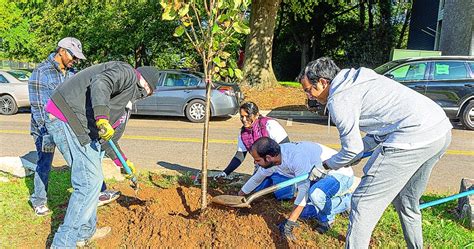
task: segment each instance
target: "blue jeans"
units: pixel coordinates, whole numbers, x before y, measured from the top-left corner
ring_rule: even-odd
[[[43,136],[35,136],[34,137],[37,154],[38,158],[34,176],[34,191],[30,198],[31,203],[33,207],[47,204],[47,196],[49,177],[54,156],[54,152],[52,153],[48,153],[42,152],[42,146]],[[106,185],[104,181],[100,192],[107,190],[106,189]],[[63,133],[62,131],[59,132]]]
[[[66,161],[71,168],[71,182],[74,190],[71,195],[65,217],[63,223],[58,229],[54,237],[52,244],[52,248],[75,248],[77,241],[87,240],[92,237],[96,229],[98,196],[104,179],[102,171],[101,162],[103,155],[99,142],[95,140],[86,145],[82,146],[68,124],[56,119],[46,124],[47,128]]]
[[[54,153],[48,153],[42,152],[42,146],[43,136],[39,136],[35,135],[34,138],[38,159],[36,168],[34,176],[34,193],[31,195],[30,200],[33,207],[36,207],[42,205],[46,205],[47,201],[47,195],[49,176],[54,155]]]
[[[281,175],[277,173],[275,173],[270,176],[265,178],[263,182],[258,186],[255,188],[254,192],[256,192],[268,187],[272,186],[285,181],[291,179],[291,178]],[[281,189],[274,192],[274,195],[277,200],[288,200],[293,198],[295,193],[295,189],[294,184],[293,186],[289,186]]]
[[[304,219],[307,218],[315,218],[322,222],[332,223],[335,219],[335,215],[344,212],[350,208],[351,194],[347,193],[353,182],[355,176],[348,176],[336,173],[332,173],[311,185],[309,192],[309,202],[304,209],[300,217]]]

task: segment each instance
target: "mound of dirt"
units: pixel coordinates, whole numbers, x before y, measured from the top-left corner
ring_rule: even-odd
[[[257,104],[260,110],[272,110],[276,109],[283,110],[306,110],[306,96],[301,88],[278,86],[270,89],[260,90],[256,88],[242,87],[241,89],[245,97],[244,101],[251,101]]]
[[[112,234],[104,239],[97,241],[97,245],[102,248],[135,247],[139,248],[150,247],[193,248],[289,248],[317,248],[317,239],[303,240],[293,243],[281,238],[276,224],[282,221],[288,213],[271,197],[260,200],[250,209],[237,209],[210,204],[204,212],[200,213],[200,189],[195,187],[179,186],[163,189],[153,186],[142,186],[137,199],[131,189],[123,184],[118,184],[113,187],[122,191],[123,195],[117,201],[99,210],[99,222],[98,227],[107,226],[112,226]],[[300,227],[296,229],[295,236],[302,238],[309,230],[316,234],[308,224],[303,223]],[[214,196],[223,192],[212,188],[208,201]],[[341,247],[343,242],[335,239],[332,246]]]

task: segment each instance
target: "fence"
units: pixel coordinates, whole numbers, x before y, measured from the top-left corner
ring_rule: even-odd
[[[38,64],[34,63],[26,62],[22,62],[7,60],[0,60],[0,68],[19,69],[29,69],[33,70],[36,66]]]

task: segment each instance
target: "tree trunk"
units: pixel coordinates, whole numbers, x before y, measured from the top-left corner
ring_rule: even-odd
[[[365,4],[366,0],[360,0],[359,9],[359,19],[360,27],[364,27],[365,25],[365,14],[366,16],[365,9]]]
[[[252,86],[256,86],[260,88],[265,88],[277,85],[277,81],[272,68],[272,51],[275,23],[278,10],[281,0],[257,0],[252,1],[250,21],[250,33],[247,39],[245,52],[244,75],[243,84]]]
[[[369,0],[368,3],[368,22],[369,20],[368,26],[369,30],[372,30],[373,28],[374,22],[374,18],[372,10],[373,6],[372,7],[373,1],[374,0]]]
[[[308,60],[309,56],[310,44],[305,42],[301,46],[301,66],[300,70],[303,70],[306,66],[309,61]]]
[[[397,47],[395,48],[401,48],[402,46],[402,45],[408,25],[409,22],[411,17],[411,9],[408,9],[405,18],[400,34],[399,39],[397,43]]]

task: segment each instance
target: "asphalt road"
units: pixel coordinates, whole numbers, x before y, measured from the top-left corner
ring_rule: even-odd
[[[203,124],[190,123],[183,118],[132,116],[120,144],[127,156],[137,166],[138,170],[153,169],[195,170],[201,168],[201,154],[203,130]],[[474,178],[474,131],[463,130],[458,126],[453,131],[453,139],[447,153],[435,167],[428,186],[428,191],[443,193],[458,193],[461,178]],[[215,118],[211,120],[209,139],[209,169],[224,169],[235,153],[237,136],[241,125],[237,116],[229,118]],[[0,115],[0,156],[22,156],[35,151],[32,138],[29,134],[30,113],[26,112],[10,116]],[[278,121],[285,127],[292,141],[314,141],[335,148],[340,147],[337,130],[334,126],[328,127],[325,119],[320,119],[304,121],[290,121],[279,119]],[[253,163],[249,154],[237,172],[252,173]],[[54,163],[55,167],[66,164],[57,150]],[[362,163],[354,168],[357,175],[361,175],[363,165]]]

